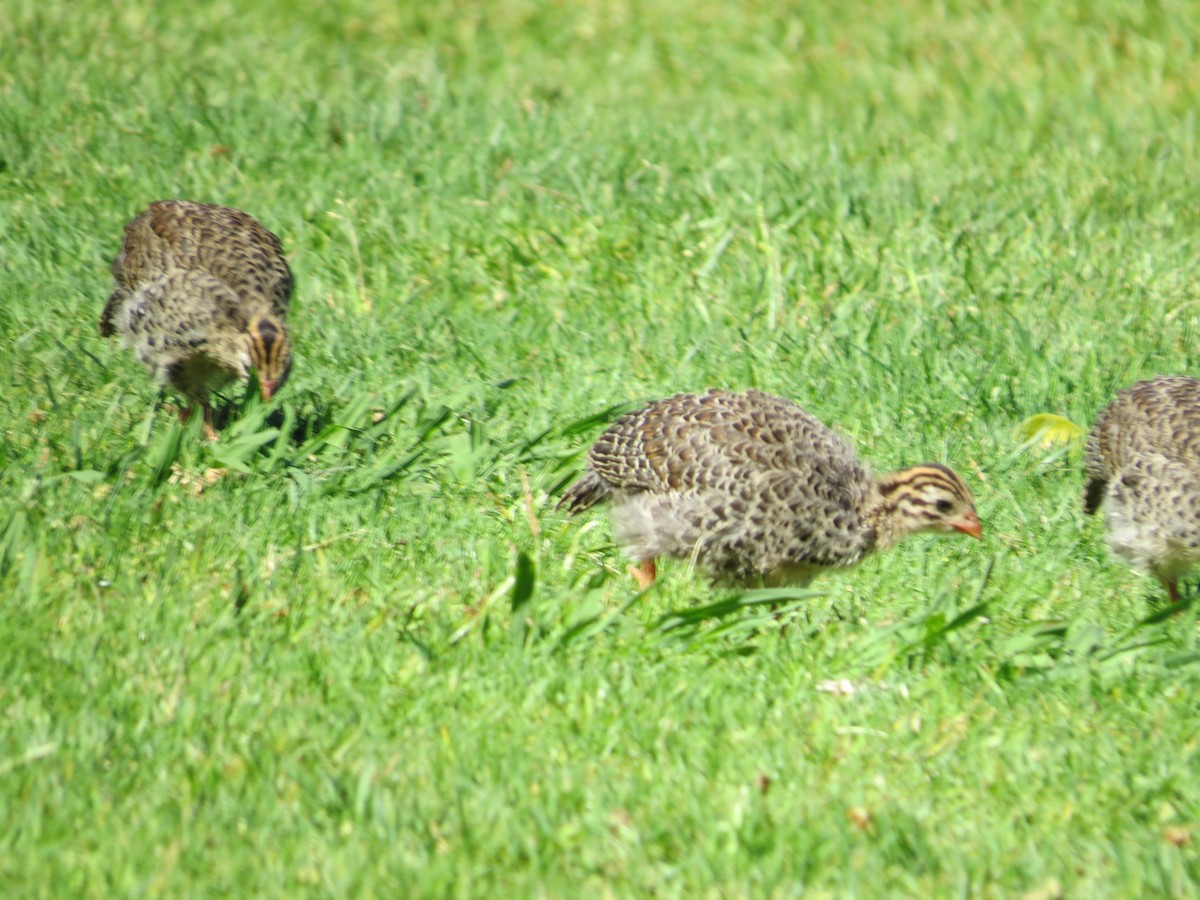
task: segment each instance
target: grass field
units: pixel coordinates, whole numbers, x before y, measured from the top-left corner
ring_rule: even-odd
[[[1058,413],[1086,429],[1118,388],[1149,374],[1198,370],[1200,21],[1189,3],[728,2],[404,3],[106,4],[11,0],[0,44],[0,363],[10,376],[0,399],[0,892],[5,896],[867,896],[1188,897],[1200,894],[1200,605],[1164,616],[1162,586],[1108,558],[1101,523],[1082,516],[1079,444],[1029,445],[1018,426],[1035,413]],[[732,595],[678,562],[640,599],[602,514],[569,519],[553,506],[607,420],[645,400],[706,386],[757,387],[794,398],[848,435],[879,470],[935,459],[951,463],[973,486],[985,541],[916,539],[786,601],[784,634],[755,594]],[[269,408],[235,390],[231,423],[215,446],[179,423],[138,362],[96,332],[123,223],[162,196],[246,208],[282,237],[296,275],[293,377]]]

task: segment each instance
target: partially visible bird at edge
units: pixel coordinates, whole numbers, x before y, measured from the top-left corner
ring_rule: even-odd
[[[1160,578],[1173,605],[1182,601],[1178,583],[1200,559],[1200,380],[1186,376],[1161,376],[1136,383],[1118,394],[1099,416],[1088,437],[1085,454],[1084,510],[1091,515],[1104,506],[1109,545],[1114,554],[1129,564]]]

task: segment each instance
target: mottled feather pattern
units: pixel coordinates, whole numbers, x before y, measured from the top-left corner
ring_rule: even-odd
[[[293,278],[278,237],[245,212],[222,206],[176,200],[156,201],[126,226],[122,249],[114,261],[111,271],[119,285],[131,290],[173,269],[193,269],[207,272],[228,285],[242,300],[266,298],[273,314],[286,315],[293,287]]]
[[[607,483],[627,489],[678,490],[707,486],[736,464],[747,462],[766,469],[811,472],[827,479],[841,479],[849,467],[857,478],[863,471],[850,444],[794,403],[755,390],[740,394],[714,389],[703,395],[679,394],[623,416],[600,437],[589,454],[590,465]]]
[[[1112,551],[1132,565],[1159,575],[1177,599],[1176,580],[1200,560],[1200,381],[1186,376],[1163,376],[1139,382],[1120,393],[1098,417],[1086,444],[1084,507],[1089,514],[1104,506]]]
[[[875,535],[863,528],[857,509],[867,477],[848,443],[794,403],[755,390],[742,394],[716,390],[703,395],[679,394],[622,418],[599,439],[589,458],[599,476],[627,492],[648,491],[619,505],[613,516],[616,538],[637,558],[692,556],[724,580],[741,580],[789,565],[818,567],[853,564],[871,549]]]
[[[170,384],[190,399],[200,401],[207,397],[209,390],[217,389],[237,378],[237,368],[245,368],[249,359],[229,359],[229,365],[221,365],[236,351],[224,346],[221,337],[227,328],[246,329],[245,313],[235,293],[225,284],[207,273],[191,270],[175,270],[150,282],[132,294],[116,319],[124,344],[134,349],[142,361],[162,381]]]
[[[1085,491],[1085,509],[1093,514],[1103,498],[1104,489],[1116,472],[1146,453],[1162,453],[1185,464],[1200,466],[1200,381],[1186,376],[1163,376],[1136,383],[1119,394],[1099,416],[1087,440],[1085,455],[1085,468],[1089,481]]]
[[[793,402],[754,390],[742,393],[714,390],[702,395],[678,394],[621,417],[599,437],[588,456],[589,470],[567,491],[559,505],[575,512],[611,498],[614,535],[630,555],[643,560],[664,556],[690,558],[726,581],[804,582],[822,569],[853,565],[880,545],[895,540],[890,521],[878,517],[878,485],[857,458],[850,443]],[[969,492],[954,473],[941,466],[964,496],[973,516]],[[935,465],[929,468],[940,481],[948,479]]]
[[[246,379],[251,368],[257,370],[264,397],[268,397],[285,381],[292,361],[286,327],[286,315],[294,282],[279,239],[248,214],[228,207],[177,200],[155,201],[125,227],[122,246],[111,267],[116,282],[100,319],[101,334],[120,334],[125,345],[134,349],[144,364],[158,377],[204,408],[211,429],[208,393],[236,379]]]

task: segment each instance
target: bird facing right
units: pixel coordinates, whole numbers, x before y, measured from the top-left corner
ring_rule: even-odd
[[[227,207],[179,200],[155,201],[125,227],[122,248],[111,266],[116,284],[101,316],[101,336],[121,335],[123,345],[133,348],[147,368],[161,381],[170,385],[203,410],[206,436],[215,438],[208,393],[234,380],[247,380],[250,368],[256,371],[264,400],[268,400],[288,376],[292,357],[285,319],[294,281],[278,238],[247,213]],[[191,410],[181,412],[186,421]]]
[[[1101,413],[1088,437],[1085,455],[1086,482],[1084,497],[1084,512],[1093,514],[1104,504],[1111,550],[1134,567],[1153,573],[1164,583],[1173,604],[1181,600],[1177,582],[1200,560],[1200,380],[1186,376],[1162,376],[1136,383],[1120,393]]]
[[[575,513],[611,499],[614,534],[627,552],[641,563],[632,571],[643,589],[654,580],[657,556],[690,559],[710,570],[718,580],[744,584],[805,584],[823,570],[853,566],[874,551],[885,549],[907,535],[923,532],[962,533],[979,539],[982,530],[969,489],[959,476],[945,465],[931,463],[876,477],[858,460],[851,444],[792,401],[753,390],[742,393],[714,390],[702,395],[678,394],[621,417],[600,436],[588,455],[588,470],[564,495],[559,505]]]

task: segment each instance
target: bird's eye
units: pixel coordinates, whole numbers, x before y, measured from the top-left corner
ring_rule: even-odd
[[[937,510],[941,513],[949,513],[953,509],[953,505],[951,501],[945,498],[941,498],[936,503]]]

